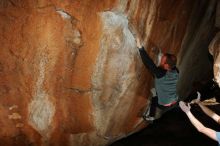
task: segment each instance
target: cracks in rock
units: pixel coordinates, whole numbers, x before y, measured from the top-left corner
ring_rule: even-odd
[[[8,0],[9,2],[12,6],[16,7],[16,5],[12,0]]]
[[[87,89],[83,89],[72,87],[66,87],[64,88],[72,91],[76,93],[83,94],[90,93],[94,91],[100,91],[103,89],[100,89],[90,88],[86,90]]]
[[[37,9],[45,9],[50,7],[55,8],[57,7],[53,4],[49,4],[49,5],[42,6],[38,6]]]
[[[67,19],[71,19],[72,17],[69,13],[60,8],[55,8],[56,12],[60,14],[62,18]]]
[[[11,0],[1,0],[0,2],[0,6],[1,6],[5,8],[11,5],[11,6],[16,7],[18,6],[13,2],[15,1]]]
[[[71,59],[71,63],[68,68],[69,69],[70,69],[74,68],[75,60],[77,56],[79,50],[83,45],[84,44],[82,38],[81,31],[77,28],[77,24],[79,20],[66,11],[60,8],[55,8],[55,11],[62,17],[65,22],[64,29],[64,39],[66,43],[66,47],[71,49],[71,52],[69,54]]]
[[[37,7],[35,8],[40,9],[45,9],[50,7],[55,8],[56,8],[55,4],[54,4],[50,1],[48,1],[50,2],[44,5],[41,5],[39,1],[40,0],[37,0]]]
[[[13,56],[18,59],[22,59],[20,60],[24,61],[24,58],[23,58],[10,49],[9,48],[9,53]]]
[[[91,89],[85,90],[77,88],[64,88],[67,89],[80,94],[83,94],[91,92]]]
[[[16,8],[24,8],[25,10],[25,2],[22,1],[24,0],[0,0],[0,7],[3,8],[13,7]]]

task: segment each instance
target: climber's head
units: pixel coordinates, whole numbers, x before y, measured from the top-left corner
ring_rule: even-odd
[[[160,65],[163,69],[168,70],[169,70],[173,69],[176,65],[177,60],[176,56],[172,54],[166,53],[167,54],[163,54],[163,56],[161,58]]]

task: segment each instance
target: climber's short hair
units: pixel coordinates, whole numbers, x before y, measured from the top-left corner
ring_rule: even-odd
[[[166,63],[169,65],[170,69],[174,68],[176,66],[177,60],[176,56],[172,54],[166,53],[164,55],[166,58]]]

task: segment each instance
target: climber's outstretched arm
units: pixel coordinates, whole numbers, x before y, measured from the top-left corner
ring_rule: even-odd
[[[148,54],[145,50],[143,46],[141,45],[140,40],[139,38],[136,38],[137,47],[139,50],[141,58],[144,64],[156,77],[157,78],[163,77],[165,75],[166,71],[161,68],[156,66],[152,59],[150,58]]]
[[[206,135],[212,139],[216,141],[218,141],[217,135],[215,130],[205,127],[199,120],[197,120],[191,112],[190,109],[191,108],[189,104],[187,105],[186,106],[185,102],[181,101],[180,100],[179,105],[182,110],[183,111],[184,111],[187,116],[192,124],[195,126],[198,131]]]
[[[220,116],[206,106],[202,104],[201,100],[200,102],[200,97],[201,95],[198,91],[197,94],[197,99],[194,100],[190,103],[195,103],[199,105],[202,110],[206,115],[210,117],[215,121],[220,124]]]

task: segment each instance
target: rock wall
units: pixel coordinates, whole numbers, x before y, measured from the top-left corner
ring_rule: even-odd
[[[138,125],[141,120],[140,113],[147,103],[150,96],[149,92],[152,85],[152,76],[142,63],[135,44],[135,32],[139,32],[146,48],[151,56],[155,58],[151,49],[155,46],[160,47],[163,52],[169,52],[177,55],[182,47],[182,51],[179,58],[183,61],[189,58],[181,56],[186,54],[183,44],[183,39],[186,33],[191,34],[186,27],[192,25],[187,22],[196,14],[191,13],[195,5],[200,4],[196,9],[211,11],[214,9],[215,1],[185,0],[107,0],[103,1],[97,0],[68,0],[64,1],[54,0],[0,0],[0,7],[0,91],[0,123],[1,127],[0,136],[0,145],[47,145],[94,146],[105,145],[139,130],[147,125]],[[196,47],[199,55],[201,49]],[[207,34],[199,33],[198,37]],[[180,84],[186,86],[192,83]],[[202,71],[201,65],[197,70]],[[197,17],[199,23],[201,17]]]
[[[193,84],[196,82],[205,82],[208,80],[212,79],[213,75],[212,70],[213,66],[212,57],[209,53],[208,48],[209,44],[215,35],[216,31],[215,23],[216,17],[216,8],[217,2],[216,0],[206,1],[207,0],[198,1],[196,0],[193,6],[193,10],[191,14],[186,32],[181,46],[181,50],[178,55],[179,61],[180,76],[181,80],[179,86],[179,94],[185,99],[190,92],[192,88],[197,88]]]
[[[209,46],[209,51],[212,56],[213,56],[214,62],[213,69],[215,82],[216,81],[218,84],[220,88],[220,31],[219,33],[220,25],[220,4],[219,0],[217,6],[216,10],[216,14],[215,25],[218,29],[218,33],[217,33],[212,41]]]
[[[214,64],[213,69],[215,82],[216,81],[218,84],[220,88],[220,32],[218,32],[212,41],[209,46],[209,49],[210,55],[211,53],[214,59]]]

